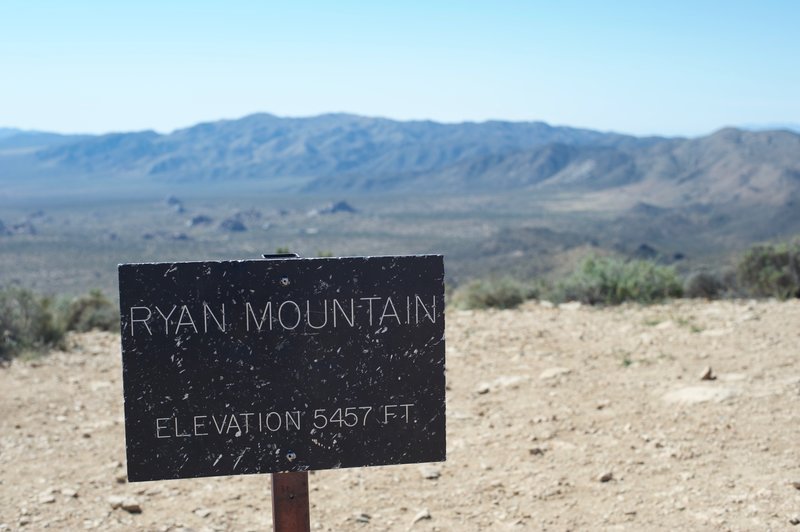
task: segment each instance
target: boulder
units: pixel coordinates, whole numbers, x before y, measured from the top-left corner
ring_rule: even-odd
[[[202,214],[192,216],[186,223],[187,227],[195,227],[200,226],[209,225],[214,221],[210,216]]]
[[[219,223],[219,229],[224,231],[231,232],[243,232],[247,230],[247,228],[242,221],[235,218],[228,218]]]
[[[355,208],[345,201],[339,201],[330,204],[322,208],[317,211],[319,214],[324,215],[342,213],[346,213],[353,214],[358,212]]]

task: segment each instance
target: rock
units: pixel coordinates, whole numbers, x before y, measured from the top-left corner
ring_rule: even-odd
[[[602,474],[598,477],[598,481],[602,483],[610,482],[613,478],[613,473],[609,471]]]
[[[107,497],[107,501],[111,507],[113,509],[120,508],[125,499],[121,496],[114,495]]]
[[[35,227],[32,223],[28,221],[18,223],[14,224],[11,227],[12,232],[15,234],[36,235],[38,232]]]
[[[115,479],[117,483],[123,484],[127,482],[127,475],[125,472],[121,472],[116,475]]]
[[[525,381],[526,377],[522,375],[515,375],[513,376],[501,376],[496,379],[490,384],[490,388],[510,388],[517,387],[521,383]]]
[[[110,505],[112,509],[120,508],[132,514],[137,514],[142,512],[141,506],[136,499],[113,495],[107,498],[107,501]]]
[[[412,520],[412,525],[417,523],[418,522],[424,520],[428,520],[432,518],[432,517],[428,509],[424,509],[422,510],[416,514]]]
[[[424,465],[419,468],[421,474],[424,479],[434,480],[440,478],[441,474],[439,469],[433,466],[429,465]]]
[[[529,454],[534,456],[539,455],[543,455],[545,450],[539,447],[533,447],[529,449]]]
[[[52,493],[46,492],[39,495],[38,502],[41,504],[50,504],[55,502],[55,497]]]
[[[61,490],[61,494],[67,497],[73,498],[77,498],[78,494],[77,490],[69,488],[64,488],[62,489]]]
[[[720,388],[708,386],[696,386],[690,387],[682,388],[668,392],[663,398],[666,402],[673,403],[693,404],[711,401],[720,402],[730,399],[738,395],[737,391],[730,388]]]
[[[580,309],[582,307],[582,303],[578,301],[573,301],[571,302],[563,303],[558,306],[558,308],[562,310],[573,311]]]
[[[231,217],[235,219],[243,222],[248,221],[255,222],[259,221],[262,217],[262,213],[255,209],[246,209],[248,210],[238,211]]]
[[[789,523],[796,526],[796,525],[800,524],[800,515],[795,515],[789,519]]]
[[[540,299],[539,304],[541,307],[551,309],[555,307],[554,303],[548,300],[541,300]]]
[[[371,517],[368,513],[360,512],[355,514],[354,518],[356,522],[365,523],[369,523]]]
[[[198,516],[199,517],[204,518],[208,517],[211,513],[211,510],[210,510],[206,508],[198,508],[194,510],[194,514]]]
[[[316,211],[319,214],[323,215],[341,213],[349,213],[351,214],[359,212],[357,210],[345,201],[337,201],[339,202],[332,203]]]
[[[202,214],[191,217],[186,223],[187,227],[195,227],[205,225],[209,225],[212,223],[213,219],[209,216]]]
[[[487,394],[490,390],[490,385],[487,383],[481,383],[476,387],[475,392],[478,394]]]
[[[646,243],[641,243],[638,247],[633,253],[634,257],[641,260],[653,260],[658,257],[659,253],[655,248],[651,246]]]
[[[791,486],[798,490],[800,490],[800,481],[793,481],[789,483]]]
[[[700,380],[707,381],[711,381],[716,380],[716,376],[713,372],[712,368],[708,365],[703,371],[701,374]]]
[[[129,513],[134,514],[142,513],[142,509],[139,503],[135,499],[125,498],[122,502],[120,507]]]
[[[547,380],[570,374],[571,372],[570,368],[560,367],[554,367],[546,369],[540,374],[539,378],[543,380]]]
[[[229,218],[222,221],[219,225],[219,229],[224,231],[231,232],[243,232],[247,230],[246,226],[239,220],[233,218]]]

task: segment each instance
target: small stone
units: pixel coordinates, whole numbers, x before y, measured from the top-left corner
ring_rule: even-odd
[[[611,481],[613,478],[613,473],[609,471],[602,474],[598,477],[599,482],[604,483]]]
[[[19,526],[24,526],[30,523],[30,518],[26,516],[22,516],[24,517],[20,517],[20,518],[18,521]]]
[[[208,517],[211,513],[211,510],[210,510],[206,508],[198,508],[194,510],[194,514],[198,516],[199,517],[204,518]]]
[[[53,494],[49,493],[44,493],[39,496],[38,502],[42,504],[50,504],[55,502],[55,498]]]
[[[365,523],[369,523],[371,517],[369,514],[362,512],[355,514],[355,520],[356,522]]]
[[[124,484],[127,480],[127,474],[123,472],[121,472],[116,475],[115,479],[117,483]]]
[[[542,448],[538,447],[534,447],[529,449],[529,454],[532,455],[537,456],[542,455],[544,454],[544,450]]]
[[[708,366],[702,371],[700,380],[707,381],[711,381],[716,380],[716,376],[713,372],[712,367]]]
[[[800,515],[795,515],[789,519],[789,523],[792,525],[796,526],[796,525],[800,524]]]
[[[549,368],[542,371],[539,377],[542,380],[547,380],[570,374],[571,372],[570,368],[558,367],[552,367],[554,368]]]
[[[69,488],[65,488],[61,489],[61,494],[67,497],[73,498],[77,498],[78,494],[77,490]]]
[[[432,518],[432,517],[428,509],[423,509],[415,515],[412,521],[412,525],[415,524],[420,521],[424,520],[428,520]]]
[[[134,499],[124,499],[121,504],[121,508],[129,513],[134,514],[142,513],[142,509],[139,503]]]
[[[796,480],[796,481],[789,482],[791,486],[798,490],[800,490],[800,481]]]
[[[120,507],[124,501],[124,497],[114,495],[107,497],[107,502],[108,502],[112,509],[116,509]]]
[[[694,404],[711,401],[716,402],[723,402],[738,396],[738,391],[730,388],[721,388],[702,386],[693,386],[674,390],[664,395],[663,399],[668,402],[673,403]]]
[[[475,390],[477,394],[485,394],[489,392],[490,390],[490,385],[487,383],[482,383],[477,386],[476,390]]]
[[[420,472],[423,478],[426,479],[433,480],[438,479],[441,475],[440,471],[438,468],[428,465],[424,465],[420,467]]]

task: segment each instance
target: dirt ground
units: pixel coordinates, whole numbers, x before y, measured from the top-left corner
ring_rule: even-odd
[[[800,302],[677,302],[661,306],[600,309],[532,303],[514,311],[447,311],[448,459],[445,463],[317,472],[310,474],[312,529],[355,531],[390,530],[787,530],[800,521]],[[0,529],[113,530],[269,530],[272,524],[268,475],[130,484],[126,483],[119,336],[101,332],[70,337],[71,348],[34,361],[15,361],[0,369]]]

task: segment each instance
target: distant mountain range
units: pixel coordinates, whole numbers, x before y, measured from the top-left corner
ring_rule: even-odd
[[[499,122],[447,124],[425,121],[404,122],[342,114],[331,114],[305,118],[282,118],[267,114],[255,114],[239,119],[200,124],[165,135],[150,131],[88,136],[0,129],[0,184],[43,179],[65,185],[73,178],[101,181],[112,188],[115,180],[150,182],[199,182],[234,179],[279,180],[291,190],[326,193],[434,192],[479,193],[508,190],[620,191],[659,206],[706,203],[737,203],[794,206],[800,197],[800,135],[789,130],[757,131],[727,128],[701,138],[640,137],[550,125],[540,122]]]

